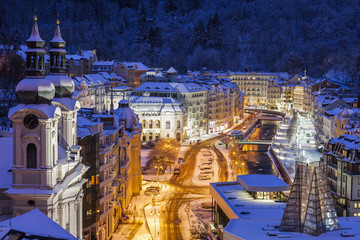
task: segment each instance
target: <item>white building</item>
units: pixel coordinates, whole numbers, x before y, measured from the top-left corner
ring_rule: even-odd
[[[45,43],[40,37],[35,16],[31,37],[27,41],[28,48],[27,55],[27,77],[20,81],[16,88],[16,92],[19,102],[17,106],[11,108],[8,115],[13,122],[13,151],[12,186],[5,192],[12,200],[12,215],[17,216],[27,212],[35,207],[39,209],[72,234],[78,238],[82,238],[82,185],[85,181],[82,177],[87,169],[80,161],[80,148],[76,141],[76,115],[80,106],[78,102],[70,98],[75,87],[72,79],[66,76],[65,55],[65,42],[61,36],[58,20],[54,38],[50,42],[51,49],[50,54],[50,75],[45,78],[44,56],[45,52],[43,48]]]
[[[188,114],[186,110],[180,102],[172,98],[162,97],[154,97],[134,96],[130,98],[130,106],[137,115],[139,117],[139,121],[142,125],[142,141],[149,141],[154,140],[160,138],[172,138],[176,139],[180,141],[186,138],[187,134],[187,118]]]

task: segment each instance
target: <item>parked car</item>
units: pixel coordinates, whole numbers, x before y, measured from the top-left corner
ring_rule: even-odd
[[[178,162],[179,164],[183,164],[183,158],[178,158]]]
[[[178,175],[176,176],[180,175],[180,169],[179,168],[175,168],[174,171],[174,175]]]
[[[156,195],[160,195],[160,190],[159,186],[150,186],[148,187],[147,187],[145,191],[144,190],[145,195],[152,195],[152,196]]]
[[[204,174],[199,174],[198,179],[201,180],[209,180],[212,178],[208,175]]]
[[[210,165],[205,164],[207,165],[202,165],[200,166],[200,170],[208,170],[212,169],[212,166]]]

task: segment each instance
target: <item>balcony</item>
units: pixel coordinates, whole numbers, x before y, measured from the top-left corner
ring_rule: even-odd
[[[330,173],[328,173],[328,178],[329,178],[334,181],[336,182],[337,181],[337,177],[334,175]]]
[[[100,182],[100,188],[104,188],[103,187],[110,184],[113,179],[112,177],[108,177],[108,178]]]
[[[104,196],[100,196],[100,205],[106,202],[112,198],[113,194],[112,190],[111,192],[110,190],[108,194]]]

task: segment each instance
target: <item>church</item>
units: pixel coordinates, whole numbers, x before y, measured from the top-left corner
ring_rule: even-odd
[[[35,15],[31,36],[26,42],[28,49],[26,53],[26,77],[20,81],[16,88],[16,95],[20,104],[10,109],[8,116],[13,121],[13,147],[12,184],[5,194],[11,198],[12,215],[17,216],[37,208],[77,238],[82,238],[82,210],[83,198],[82,185],[87,181],[83,177],[88,168],[81,163],[80,148],[77,142],[77,112],[80,108],[80,103],[71,97],[74,90],[74,81],[66,75],[65,56],[66,52],[65,47],[66,42],[62,39],[58,19],[56,23],[55,35],[50,42],[50,74],[45,77],[44,50],[45,41],[40,36],[37,24],[37,19]]]

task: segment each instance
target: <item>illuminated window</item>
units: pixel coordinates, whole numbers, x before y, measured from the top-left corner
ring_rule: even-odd
[[[354,208],[358,208],[358,203],[354,203]]]

